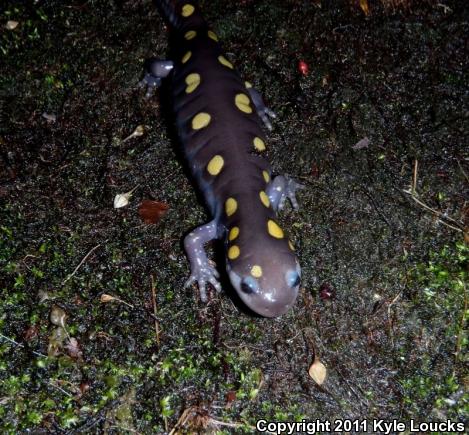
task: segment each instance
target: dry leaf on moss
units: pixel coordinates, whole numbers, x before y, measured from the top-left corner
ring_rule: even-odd
[[[312,379],[319,385],[323,384],[327,376],[327,370],[323,363],[317,358],[316,357],[313,363],[310,367],[309,370],[309,374]]]
[[[364,16],[369,16],[370,13],[369,8],[368,1],[366,0],[360,0],[360,7],[364,13],[366,15]]]
[[[100,301],[103,303],[111,302],[112,301],[116,299],[116,298],[110,295],[106,294],[102,294],[100,298]]]
[[[121,208],[127,206],[131,197],[133,193],[139,186],[136,186],[136,187],[125,193],[117,194],[114,199],[114,208]]]

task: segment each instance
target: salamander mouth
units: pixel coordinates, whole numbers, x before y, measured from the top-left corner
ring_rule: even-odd
[[[299,285],[293,288],[276,289],[275,291],[268,292],[257,289],[257,291],[253,291],[252,286],[246,285],[246,282],[237,273],[230,269],[228,272],[230,280],[238,295],[245,305],[254,312],[261,316],[270,318],[279,316],[286,313],[293,305],[297,297]]]

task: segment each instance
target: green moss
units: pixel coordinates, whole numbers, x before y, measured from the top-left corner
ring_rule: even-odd
[[[464,366],[467,353],[468,337],[465,327],[469,313],[468,308],[467,270],[469,258],[469,249],[464,243],[458,243],[454,246],[445,246],[440,252],[432,252],[428,262],[420,264],[410,271],[408,278],[409,286],[414,286],[419,290],[413,294],[412,303],[413,309],[417,310],[424,321],[419,327],[420,331],[413,329],[412,332],[421,335],[423,340],[428,340],[425,345],[429,347],[428,352],[419,352],[419,346],[404,350],[406,366],[402,371],[406,373],[401,382],[404,389],[404,401],[410,414],[426,418],[428,414],[440,418],[460,419],[468,417],[469,395],[466,391]],[[408,360],[416,359],[409,367]],[[412,342],[414,347],[416,337],[414,335]]]

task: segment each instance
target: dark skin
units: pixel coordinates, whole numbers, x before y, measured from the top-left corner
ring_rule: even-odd
[[[198,283],[202,300],[206,300],[205,285],[210,282],[217,290],[221,289],[216,270],[209,264],[203,245],[211,239],[224,239],[226,248],[227,270],[231,283],[244,303],[253,311],[263,316],[272,317],[285,313],[293,304],[297,297],[300,280],[300,267],[291,245],[276,221],[276,212],[282,208],[287,196],[297,208],[295,191],[302,186],[280,175],[271,181],[270,164],[261,156],[266,147],[261,121],[271,128],[268,116],[274,113],[266,108],[259,93],[241,79],[230,61],[226,59],[214,33],[210,30],[197,8],[188,2],[177,2],[176,8],[169,13],[169,20],[176,24],[174,41],[176,48],[173,62],[155,61],[149,64],[144,81],[150,86],[158,85],[161,78],[170,75],[176,126],[190,170],[203,194],[213,218],[211,222],[194,230],[185,238],[185,248],[191,264],[191,275],[186,284]],[[162,2],[166,6],[161,8],[168,14],[167,2]]]

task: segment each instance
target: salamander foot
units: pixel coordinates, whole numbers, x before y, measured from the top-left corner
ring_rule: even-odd
[[[296,198],[296,193],[297,191],[305,188],[305,186],[299,183],[288,177],[284,176],[276,176],[272,181],[267,188],[267,194],[273,207],[275,211],[281,210],[284,208],[286,199],[288,198],[293,208],[296,210],[299,208],[297,199]]]
[[[214,239],[218,238],[218,223],[214,220],[209,223],[198,227],[186,236],[184,240],[184,247],[190,262],[191,269],[191,273],[184,286],[188,287],[195,283],[198,285],[201,301],[207,302],[206,287],[209,282],[219,293],[221,290],[221,285],[218,279],[220,275],[210,263],[208,259],[204,248],[204,244]]]
[[[252,86],[248,81],[245,84],[252,101],[256,109],[258,115],[261,119],[268,130],[272,130],[272,125],[269,118],[275,119],[277,116],[273,111],[266,106],[260,93],[255,89]]]

